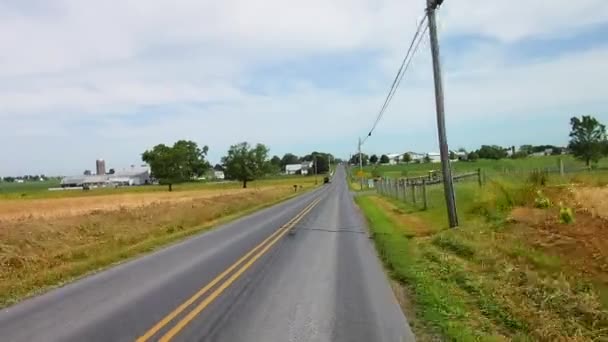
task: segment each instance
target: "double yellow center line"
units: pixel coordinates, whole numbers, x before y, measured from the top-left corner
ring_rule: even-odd
[[[159,341],[164,342],[169,341],[175,336],[189,323],[219,296],[262,256],[274,245],[307,214],[319,203],[321,199],[317,198],[287,223],[280,228],[238,260],[192,296],[157,323],[143,335],[136,340],[136,342],[143,342],[147,341],[213,288],[218,287],[211,293],[161,337]],[[228,278],[226,277],[232,273]]]

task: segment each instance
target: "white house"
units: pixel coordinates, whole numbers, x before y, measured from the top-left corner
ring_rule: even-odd
[[[441,158],[440,153],[434,152],[428,152],[427,155],[432,163],[437,163],[441,162]]]
[[[313,162],[311,161],[309,162],[303,162],[299,164],[289,164],[285,166],[285,173],[288,175],[292,175],[299,174],[306,175],[309,173],[309,169],[313,167]]]
[[[397,161],[402,161],[405,154],[406,153],[393,153],[391,154],[387,154],[387,156],[389,159],[389,165],[395,165],[399,162]]]
[[[406,152],[406,154],[410,155],[411,161],[415,162],[416,161],[422,162],[424,160],[425,154],[415,152],[409,151],[411,152]]]
[[[219,180],[223,180],[225,179],[225,175],[223,171],[216,171],[218,170],[214,171],[214,178]]]

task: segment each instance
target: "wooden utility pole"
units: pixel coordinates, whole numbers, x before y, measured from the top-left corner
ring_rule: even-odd
[[[439,142],[446,204],[448,213],[449,225],[453,228],[458,226],[458,221],[450,162],[445,122],[445,110],[439,47],[435,13],[437,8],[444,0],[427,0],[427,10],[433,66],[437,118]]]
[[[360,185],[360,189],[363,190],[363,177],[362,162],[361,143],[361,139],[359,136],[358,144],[359,162],[359,169]]]
[[[318,175],[317,160],[317,156],[315,153],[314,158],[315,174],[315,185],[318,184],[317,175]]]

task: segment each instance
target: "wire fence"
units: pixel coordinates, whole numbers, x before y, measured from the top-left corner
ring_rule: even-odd
[[[432,172],[427,176],[423,176],[408,178],[387,178],[389,177],[368,180],[368,186],[375,188],[378,194],[394,198],[401,201],[415,205],[422,205],[422,208],[426,210],[429,205],[428,187],[443,183],[443,178]],[[476,171],[452,176],[455,183],[476,178],[480,188],[483,184],[483,173],[480,168]]]

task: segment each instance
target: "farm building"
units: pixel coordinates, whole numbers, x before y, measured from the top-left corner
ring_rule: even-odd
[[[441,157],[440,153],[436,152],[428,152],[427,155],[432,163],[437,163],[441,162]]]
[[[386,154],[389,159],[389,165],[396,165],[398,162],[403,160],[403,157],[405,153],[394,153],[390,154]]]
[[[215,179],[220,180],[224,180],[225,178],[225,176],[224,171],[214,171],[213,174]]]
[[[313,162],[311,161],[309,162],[303,162],[299,164],[289,164],[285,166],[285,173],[288,175],[292,175],[299,174],[306,175],[309,173],[309,169],[313,167]]]
[[[61,183],[61,187],[65,188],[72,187],[95,187],[118,186],[129,186],[151,184],[150,170],[146,167],[133,167],[118,171],[113,174],[97,175],[69,176],[62,179]]]

